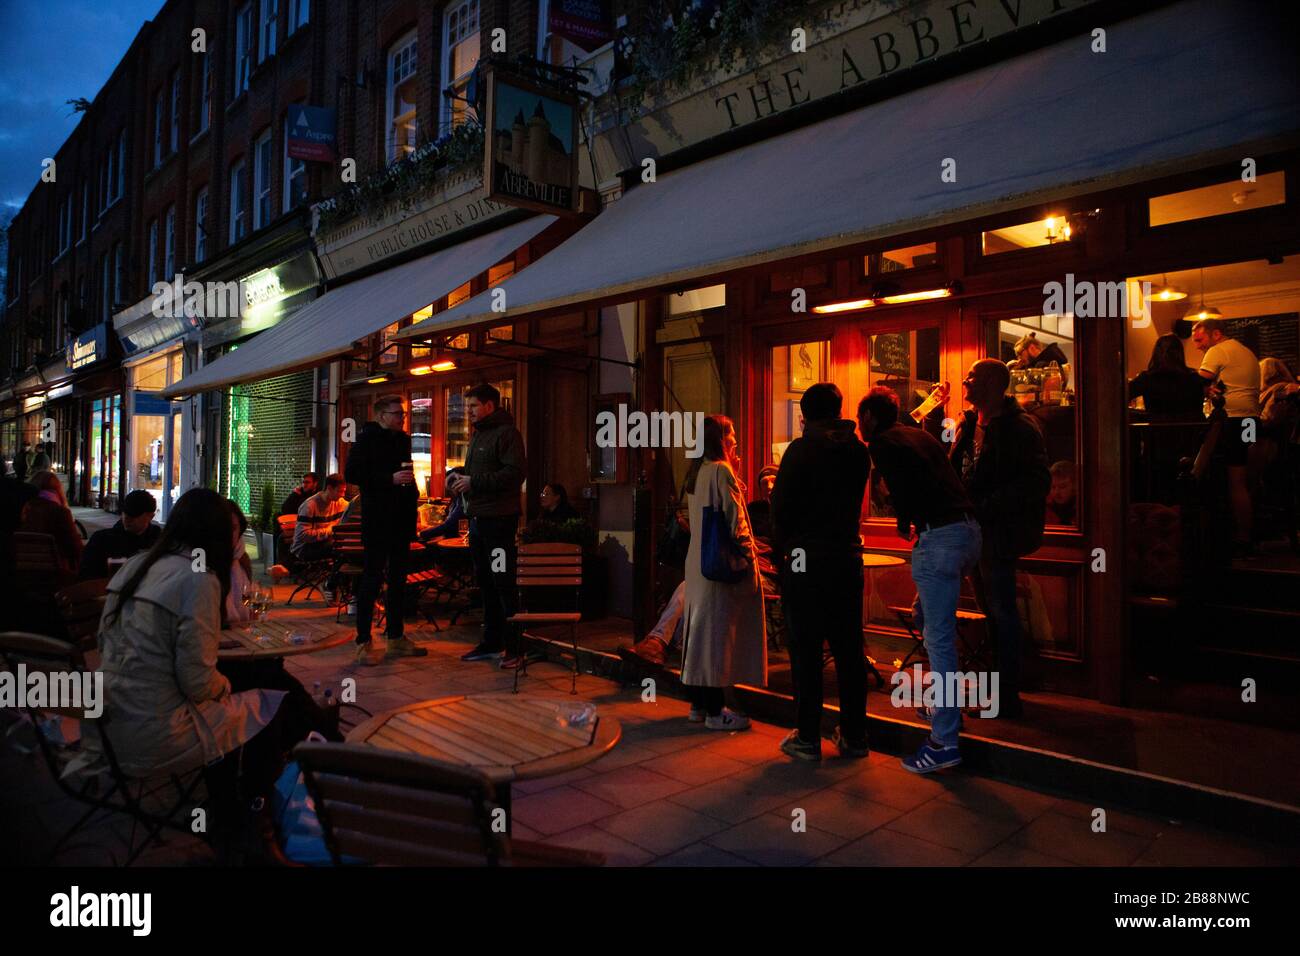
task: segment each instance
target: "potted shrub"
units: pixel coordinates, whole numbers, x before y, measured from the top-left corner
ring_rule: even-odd
[[[278,529],[275,513],[275,488],[271,480],[264,484],[256,526],[259,533],[258,546],[264,568],[269,569],[274,562],[274,547]]]

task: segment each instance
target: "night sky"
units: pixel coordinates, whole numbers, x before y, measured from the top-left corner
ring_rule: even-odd
[[[92,101],[142,25],[162,8],[164,0],[0,0],[0,209],[16,212],[40,177],[42,158],[52,155],[74,130],[80,118],[64,101],[82,96]]]

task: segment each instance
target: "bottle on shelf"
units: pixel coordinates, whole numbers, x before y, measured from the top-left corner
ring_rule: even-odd
[[[1053,360],[1048,366],[1042,382],[1041,403],[1046,404],[1059,403],[1063,387],[1063,379],[1058,362]]]
[[[947,381],[936,385],[924,401],[910,412],[911,416],[917,423],[921,422],[937,407],[946,403],[950,390],[950,385]]]

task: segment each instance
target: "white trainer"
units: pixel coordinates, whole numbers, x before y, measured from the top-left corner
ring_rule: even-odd
[[[738,714],[725,707],[718,716],[708,716],[705,720],[706,729],[724,731],[739,731],[748,730],[751,725],[750,719],[746,716]]]

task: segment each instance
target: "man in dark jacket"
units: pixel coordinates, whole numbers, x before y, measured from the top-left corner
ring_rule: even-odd
[[[113,527],[95,532],[89,539],[84,550],[78,575],[80,581],[112,577],[116,570],[108,565],[109,559],[125,559],[152,547],[161,535],[162,528],[153,522],[157,506],[156,499],[147,491],[138,489],[127,494],[122,503],[122,516]]]
[[[773,555],[781,569],[782,606],[789,629],[798,726],[781,743],[782,752],[799,759],[818,760],[821,756],[820,727],[823,697],[822,640],[828,641],[835,662],[841,715],[833,740],[843,756],[862,757],[869,751],[866,735],[866,672],[862,634],[863,570],[859,532],[861,510],[870,467],[867,450],[855,434],[853,422],[841,419],[842,395],[833,383],[811,385],[799,401],[805,423],[803,436],[792,441],[782,456],[771,498]]]
[[[970,500],[939,441],[921,428],[898,424],[898,396],[886,387],[875,387],[859,404],[858,413],[861,433],[868,444],[871,459],[889,489],[899,537],[914,542],[910,568],[917,593],[913,606],[914,620],[921,629],[932,675],[940,680],[934,706],[923,708],[931,723],[930,737],[916,753],[901,760],[904,769],[917,773],[927,773],[958,764],[962,700],[956,694],[958,666],[956,616],[962,581],[976,567],[981,551],[981,534]]]
[[[303,475],[301,484],[293,489],[283,502],[279,514],[281,516],[291,515],[296,517],[302,504],[320,490],[319,476],[314,472],[309,472]]]
[[[416,535],[418,494],[412,467],[410,437],[401,429],[405,416],[400,396],[383,396],[375,402],[376,421],[365,423],[345,465],[346,482],[360,486],[362,503],[363,572],[356,591],[358,662],[369,666],[380,662],[372,647],[370,631],[375,603],[386,570],[387,592],[387,658],[427,655],[427,651],[403,636],[405,586],[410,544]]]
[[[964,414],[950,457],[972,500],[983,535],[983,552],[975,579],[981,602],[989,616],[997,641],[999,661],[1000,717],[1019,717],[1023,709],[1020,699],[1020,622],[1016,599],[1016,559],[1037,550],[1042,541],[1046,502],[1051,483],[1044,440],[1036,422],[1006,392],[1011,376],[1004,363],[991,358],[975,361],[963,382],[964,397],[975,409]]]
[[[478,645],[461,659],[467,661],[500,659],[501,668],[514,668],[522,664],[517,627],[506,622],[517,610],[515,575],[516,550],[515,539],[520,513],[520,490],[526,476],[525,444],[511,414],[500,407],[500,392],[489,383],[480,383],[465,392],[466,405],[473,427],[462,474],[453,480],[449,488],[451,495],[463,495],[470,524],[469,544],[484,610],[484,636]]]

